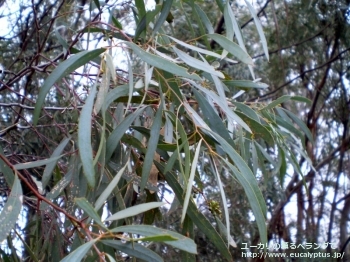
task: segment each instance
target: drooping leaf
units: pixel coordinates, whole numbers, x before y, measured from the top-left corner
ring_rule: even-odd
[[[136,55],[140,57],[144,62],[148,63],[148,64],[169,72],[179,76],[185,77],[199,81],[201,81],[201,79],[198,75],[194,74],[189,74],[186,69],[186,68],[179,66],[165,59],[155,55],[146,52],[135,44],[133,43],[127,42],[123,42],[127,45],[132,48]]]
[[[97,211],[101,208],[103,204],[113,191],[116,186],[118,183],[126,168],[128,164],[128,163],[122,168],[121,168],[108,185],[105,190],[104,190],[96,201],[95,204],[95,210]]]
[[[217,134],[212,131],[201,129],[206,133],[208,133],[212,136],[219,142],[223,149],[235,164],[237,168],[224,158],[222,159],[226,164],[233,172],[235,176],[240,183],[244,189],[254,214],[259,228],[260,238],[263,243],[267,242],[266,216],[266,206],[265,201],[259,188],[256,179],[254,175],[240,155],[236,151],[233,147],[228,144],[224,139]]]
[[[67,75],[72,72],[76,69],[84,65],[105,51],[104,47],[99,49],[83,51],[77,54],[72,56],[67,60],[59,64],[57,68],[53,71],[45,81],[43,85],[40,89],[38,97],[36,102],[34,111],[33,116],[33,124],[36,125],[38,121],[41,109],[43,105],[46,96],[49,91],[53,85]]]
[[[49,164],[54,162],[54,163],[58,162],[56,161],[62,157],[63,156],[55,156],[57,157],[52,157],[47,159],[39,160],[31,162],[22,163],[14,165],[14,166],[17,170],[21,170],[26,169],[37,167]]]
[[[135,206],[130,207],[120,211],[108,217],[106,220],[107,221],[117,220],[129,217],[134,216],[149,210],[155,208],[157,208],[167,203],[159,202],[151,202],[149,203],[139,204]]]
[[[195,242],[191,239],[185,236],[175,232],[169,230],[158,228],[153,226],[145,225],[131,225],[129,226],[124,226],[115,228],[110,231],[113,232],[126,232],[148,237],[153,236],[157,236],[168,235],[170,236],[174,239],[170,241],[162,241],[165,243],[181,250],[183,250],[190,253],[195,254],[197,253],[197,250]]]
[[[193,45],[188,44],[180,40],[170,36],[166,36],[168,37],[178,44],[182,45],[182,46],[187,48],[198,52],[204,54],[214,57],[219,58],[221,58],[221,55],[211,51],[201,48],[198,47]]]
[[[106,162],[110,159],[120,140],[125,133],[130,127],[130,126],[137,117],[142,113],[145,108],[146,107],[141,107],[125,118],[113,131],[108,138],[107,141],[106,146],[107,144],[106,151]]]
[[[183,223],[184,220],[186,215],[188,204],[190,200],[190,198],[192,194],[192,188],[194,179],[197,169],[197,165],[200,151],[201,147],[202,139],[201,139],[198,144],[196,149],[192,164],[189,178],[188,182],[186,184],[186,192],[185,194],[183,206],[181,219],[181,223]]]
[[[263,125],[251,118],[244,114],[240,112],[236,111],[236,113],[239,117],[243,119],[243,120],[250,128],[253,132],[254,137],[252,138],[262,138],[268,145],[272,146],[274,145],[274,141],[273,137],[267,128]]]
[[[249,65],[253,65],[253,61],[252,59],[241,47],[224,36],[217,34],[208,34],[208,36],[212,38],[215,41],[222,47],[237,58],[244,63]]]
[[[99,225],[104,228],[105,228],[105,226],[102,222],[100,217],[96,211],[93,207],[87,200],[86,198],[75,198],[75,203],[82,209],[83,209],[85,213]]]
[[[42,178],[42,187],[45,188],[51,177],[53,170],[55,167],[57,163],[58,158],[57,160],[47,164],[44,171]],[[53,158],[60,156],[60,155],[69,141],[70,141],[71,137],[70,136],[65,138],[61,141],[61,142],[56,148],[52,154],[50,159]]]
[[[14,183],[14,174],[10,167],[0,158],[0,170],[3,174],[6,182],[10,185]],[[0,153],[4,158],[5,156],[3,150],[0,144]]]
[[[162,103],[161,103],[156,113],[150,132],[150,137],[148,141],[147,149],[143,165],[142,172],[140,190],[142,193],[148,180],[153,163],[154,156],[157,148],[162,121]]]
[[[194,7],[205,26],[208,32],[208,34],[213,34],[215,32],[213,27],[209,19],[204,11],[195,3],[194,2]]]
[[[155,16],[160,12],[161,8],[159,5],[156,5],[155,9],[147,12],[147,13],[140,17],[142,17],[142,18],[137,25],[135,32],[135,39],[139,39],[139,38],[141,34],[144,35],[144,32],[151,21],[153,21]],[[140,0],[142,1],[144,0]]]
[[[241,88],[267,88],[268,86],[268,85],[264,83],[251,81],[247,80],[223,80],[223,82],[226,86],[230,88],[234,87]]]
[[[173,47],[173,49],[180,59],[184,61],[186,64],[190,66],[211,74],[215,75],[221,78],[224,78],[224,74],[219,71],[216,71],[213,66],[212,66],[207,63],[203,62],[188,55],[175,47]]]
[[[82,260],[86,254],[96,242],[98,240],[94,239],[80,246],[63,259],[62,258],[61,262],[72,262],[70,261],[78,262],[82,261]]]
[[[264,33],[262,27],[261,23],[254,8],[249,2],[250,1],[245,0],[245,2],[253,17],[255,25],[256,25],[257,30],[260,37],[264,52],[267,59],[268,61],[269,59],[269,55],[266,38]]]
[[[144,261],[151,262],[163,262],[163,260],[159,255],[142,245],[138,243],[126,242],[126,243],[119,240],[102,240],[101,243],[112,247],[120,251],[136,258],[138,258]]]
[[[159,17],[157,21],[155,23],[152,34],[152,38],[157,33],[160,28],[164,23],[167,19],[170,13],[170,10],[172,6],[173,0],[165,0],[163,2]]]
[[[92,110],[93,106],[94,98],[96,94],[96,85],[94,85],[91,90],[85,104],[82,109],[78,127],[78,135],[79,153],[82,163],[85,176],[90,187],[94,189],[95,183],[95,171],[93,163],[93,154],[91,142],[91,132]]]
[[[237,245],[235,241],[233,239],[229,232],[229,228],[226,227],[217,216],[215,216],[215,220],[218,226],[218,228],[221,234],[228,239],[228,244],[235,248],[237,247]]]
[[[17,219],[20,213],[22,207],[23,197],[22,189],[20,181],[17,175],[16,175],[14,179],[14,181],[13,185],[11,189],[11,192],[4,206],[1,211],[0,216],[0,243],[4,240],[5,240],[8,235],[13,228],[15,227]]]
[[[194,202],[190,201],[188,206],[187,213],[193,222],[194,222],[198,229],[202,231],[211,241],[218,249],[223,257],[229,261],[233,261],[230,253],[226,246],[224,241],[218,233],[213,226],[202,213],[198,211],[198,209]],[[177,180],[177,177],[170,172],[167,172],[165,175],[167,181],[172,189],[173,189],[176,196],[182,203],[183,200],[183,191],[182,187]],[[158,169],[162,172],[164,171],[164,167],[160,163],[156,163]]]

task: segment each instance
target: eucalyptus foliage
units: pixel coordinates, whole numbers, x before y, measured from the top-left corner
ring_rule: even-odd
[[[194,238],[194,228],[205,234],[225,260],[233,260],[229,248],[238,247],[231,233],[230,209],[239,207],[229,206],[223,181],[229,176],[242,188],[252,211],[251,222],[256,224],[262,244],[268,242],[266,223],[267,210],[261,184],[270,176],[275,176],[283,185],[288,163],[303,177],[294,149],[304,155],[305,137],[312,142],[312,136],[305,124],[290,112],[279,106],[287,101],[296,101],[308,104],[310,100],[294,96],[283,96],[269,103],[239,101],[244,90],[269,87],[254,77],[254,61],[247,51],[244,38],[229,2],[218,7],[225,20],[226,30],[224,35],[215,33],[210,19],[202,9],[201,2],[168,0],[156,4],[155,9],[147,10],[143,1],[135,0],[130,6],[135,33],[131,33],[125,22],[119,21],[112,6],[95,0],[85,7],[84,15],[110,17],[107,22],[92,20],[74,31],[87,45],[83,45],[57,33],[58,43],[63,51],[53,65],[48,65],[43,70],[47,75],[36,93],[32,93],[35,105],[27,121],[34,131],[42,127],[50,117],[61,124],[62,137],[53,136],[51,144],[47,141],[42,144],[49,148],[47,155],[31,152],[32,159],[18,163],[11,162],[7,154],[1,153],[1,168],[11,193],[0,215],[0,221],[5,221],[9,226],[0,230],[0,241],[7,240],[9,247],[13,234],[6,239],[7,234],[15,231],[14,222],[18,216],[21,205],[30,205],[34,211],[27,222],[30,235],[27,239],[21,238],[25,255],[34,260],[64,261],[117,260],[129,256],[147,261],[162,261],[162,255],[167,249],[158,250],[153,246],[159,242],[181,251],[183,261],[194,261],[197,248]],[[185,20],[192,35],[189,39],[180,39],[171,31],[177,22],[174,9],[182,11],[184,7],[191,10],[199,28],[194,28],[189,18]],[[160,220],[166,220],[172,209],[178,217],[183,232],[152,226]],[[253,6],[246,2],[261,41],[257,42],[268,58],[267,44],[260,21]],[[219,202],[211,199],[201,181],[204,173],[213,177],[221,197]],[[251,74],[250,79],[236,79],[234,75],[227,75],[219,65],[224,61],[234,69],[237,63]],[[44,192],[39,192],[38,182],[33,184],[19,169],[38,169]],[[61,115],[52,116],[46,112],[51,104],[60,109]],[[175,199],[167,202],[167,197],[160,193],[165,188]],[[22,201],[20,179],[27,192],[26,200]],[[101,37],[106,40],[101,48],[93,47]],[[120,57],[124,57],[125,69],[120,69]],[[216,47],[210,48],[209,42],[214,42]],[[200,206],[210,211],[205,213]]]

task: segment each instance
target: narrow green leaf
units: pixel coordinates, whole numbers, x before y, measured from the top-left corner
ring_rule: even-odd
[[[253,65],[253,61],[252,59],[241,47],[224,36],[217,34],[208,34],[208,36],[212,38],[215,41],[222,47],[237,58],[244,63],[249,65]]]
[[[180,40],[170,36],[166,36],[168,37],[178,44],[179,44],[187,48],[198,52],[204,54],[214,57],[219,58],[221,58],[221,55],[211,51],[204,49],[198,47],[193,45],[188,44]]]
[[[147,12],[145,15],[141,16],[142,18],[137,25],[135,32],[135,39],[139,39],[139,36],[144,32],[151,21],[153,21],[155,16],[160,12],[161,8],[159,5],[156,5],[155,9]]]
[[[182,213],[181,220],[181,224],[182,224],[185,218],[187,211],[189,201],[192,194],[192,189],[193,183],[197,168],[198,159],[200,151],[202,140],[203,139],[201,139],[198,144],[196,149],[191,168],[189,179],[187,183],[187,186],[185,195],[184,200]]]
[[[51,190],[51,191],[46,194],[46,198],[52,201],[59,196],[64,189],[70,184],[73,172],[74,169],[72,168],[66,173],[60,181],[56,183],[56,184]],[[40,204],[40,209],[42,210],[44,210],[49,207],[47,203],[42,201]]]
[[[190,217],[187,214],[186,216],[184,222],[182,225],[182,234],[183,234],[192,239],[196,238],[195,237],[194,228],[194,224]],[[180,254],[181,256],[180,261],[185,262],[196,262],[196,255],[192,253],[186,252],[181,250]],[[175,199],[177,200],[176,196],[175,198]]]
[[[128,164],[129,163],[126,163],[123,168],[120,169],[117,174],[113,179],[108,185],[105,190],[104,190],[96,201],[95,204],[95,210],[98,211],[102,206],[106,200],[110,195],[113,191],[114,189],[117,185],[126,168]]]
[[[94,85],[91,90],[86,102],[81,111],[81,115],[79,120],[78,131],[78,137],[79,153],[82,163],[85,176],[90,187],[94,189],[95,183],[95,172],[93,162],[93,154],[91,140],[91,128],[92,114],[91,116],[93,106],[94,98],[96,94],[96,85]]]
[[[310,130],[303,121],[294,114],[293,113],[289,111],[284,109],[284,108],[279,109],[282,110],[297,124],[307,137],[310,142],[313,143],[313,137],[310,131]]]
[[[135,4],[138,11],[138,13],[139,19],[140,19],[145,16],[146,12],[146,10],[144,0],[135,0]]]
[[[260,138],[264,140],[268,145],[273,146],[274,144],[274,139],[273,137],[267,128],[258,122],[244,114],[240,112],[236,111],[236,113],[250,128],[253,132],[254,137],[252,138]]]
[[[193,88],[192,90],[201,110],[202,110],[203,114],[203,116],[207,121],[208,124],[213,131],[217,133],[222,137],[229,143],[232,143],[233,146],[233,142],[222,120],[202,94],[200,94],[197,90]]]
[[[108,161],[112,155],[114,150],[115,150],[120,140],[125,133],[130,127],[130,126],[137,117],[142,113],[145,108],[146,107],[143,107],[138,109],[134,112],[125,118],[113,131],[108,138],[107,141],[106,146],[107,144],[106,153],[106,161]]]
[[[110,13],[110,15],[111,19],[115,27],[117,27],[117,28],[122,30],[123,28],[121,23],[114,17],[113,12],[112,10]]]
[[[173,0],[164,0],[162,6],[161,11],[158,19],[155,23],[152,34],[152,38],[156,34],[162,25],[163,25],[167,18],[170,12],[170,10],[172,6]]]
[[[153,236],[138,238],[137,241],[148,241],[157,242],[174,241],[179,239],[177,238],[176,238],[170,235],[156,235],[158,236]]]
[[[209,133],[213,137],[219,142],[223,149],[235,164],[239,170],[224,158],[220,157],[233,172],[235,176],[240,183],[244,189],[249,201],[251,206],[258,225],[261,241],[263,243],[267,242],[266,215],[266,205],[262,194],[258,186],[256,179],[254,175],[240,155],[236,152],[234,148],[227,143],[224,139],[217,134],[212,131],[202,129],[205,133]]]
[[[60,25],[62,26],[55,26],[54,30],[55,34],[56,37],[58,41],[62,46],[64,50],[65,54],[69,49],[69,46],[67,42],[62,37],[60,33],[59,32],[60,29],[64,28],[64,30],[69,30],[67,29],[66,29],[64,25]]]
[[[61,262],[70,262],[75,261],[73,262],[78,262],[82,261],[82,260],[86,254],[90,249],[96,242],[98,240],[94,239],[80,246],[75,250],[63,259],[62,258]]]
[[[256,179],[252,180],[247,176],[238,171],[237,168],[230,163],[225,159],[221,158],[232,171],[235,177],[240,183],[244,189],[253,212],[256,222],[258,226],[260,237],[262,243],[267,243],[267,238],[266,217],[266,208],[263,197],[260,190],[257,186]]]
[[[13,185],[11,189],[11,192],[0,214],[0,243],[4,240],[5,240],[8,235],[13,228],[15,227],[17,219],[20,213],[22,207],[23,197],[22,189],[21,184],[19,178],[15,176]]]
[[[267,59],[268,61],[269,59],[269,55],[266,38],[265,37],[262,27],[261,23],[253,6],[246,0],[245,1],[245,2],[248,7],[248,8],[250,11],[254,20],[254,22],[256,26],[258,33],[260,37],[264,52]]]
[[[8,185],[12,185],[14,182],[14,174],[10,167],[1,159],[0,160],[0,172],[2,172],[6,181]],[[3,150],[0,144],[0,154],[5,157]]]
[[[252,133],[252,131],[248,125],[234,112],[233,113],[232,109],[228,107],[227,101],[226,100],[224,104],[222,100],[217,94],[210,90],[205,88],[191,80],[186,80],[204,93],[208,95],[217,105],[221,107],[224,113],[226,114],[230,121],[234,121],[241,126],[250,133]]]
[[[261,211],[265,216],[266,212],[266,205],[264,199],[260,190],[258,186],[258,184],[254,175],[244,160],[236,151],[232,146],[227,143],[224,139],[214,132],[212,131],[202,129],[207,133],[208,133],[216,139],[220,144],[223,148],[224,150],[231,159],[235,164],[241,173],[244,174],[245,178],[250,182],[250,186],[254,191],[257,197]]]
[[[128,217],[134,216],[152,209],[155,208],[157,208],[166,204],[167,203],[159,202],[149,202],[151,203],[147,203],[141,204],[127,208],[116,213],[107,218],[106,221],[117,220],[122,219]]]
[[[230,1],[227,1],[225,6],[224,9],[224,15],[226,31],[226,37],[230,40],[232,41],[235,33],[233,26],[233,24],[235,21],[235,19],[230,5]],[[240,38],[242,36],[238,36],[238,38],[236,33],[236,37],[238,40],[239,44],[244,51],[245,51],[241,45],[240,40]]]
[[[235,248],[237,247],[236,243],[233,239],[229,232],[229,230],[221,221],[217,216],[215,216],[215,220],[218,226],[218,228],[221,234],[228,239],[228,244]]]
[[[285,95],[284,95],[273,101],[262,109],[262,110],[266,110],[271,109],[279,105],[280,104],[285,102],[291,99],[292,97],[293,96]]]
[[[156,113],[150,132],[150,137],[148,141],[147,149],[142,169],[141,183],[140,188],[140,192],[143,192],[144,189],[149,177],[151,168],[152,168],[154,156],[157,148],[162,121],[162,103],[161,103]]]
[[[103,73],[101,82],[99,85],[98,91],[96,99],[94,106],[94,110],[93,111],[95,115],[97,115],[105,102],[105,99],[110,86],[111,72],[109,68],[106,64],[106,62],[104,58],[101,63],[101,68],[103,68],[105,72]]]
[[[49,91],[54,84],[73,71],[78,68],[84,65],[105,51],[107,49],[101,48],[100,49],[83,51],[77,54],[72,56],[67,60],[59,64],[57,68],[53,71],[45,81],[43,85],[40,89],[38,97],[36,102],[34,111],[33,116],[33,124],[36,125],[38,121],[40,113],[42,107],[46,96]]]
[[[110,246],[120,251],[136,258],[138,258],[143,261],[150,262],[163,262],[163,259],[157,254],[139,243],[123,242],[119,240],[102,240],[101,242],[106,245]]]
[[[102,222],[100,217],[96,211],[93,207],[87,200],[86,198],[75,198],[75,202],[79,207],[85,211],[85,213],[99,225],[104,228],[105,228],[105,226]]]
[[[198,211],[198,209],[194,203],[190,200],[187,213],[191,219],[196,225],[199,230],[205,234],[218,249],[223,257],[229,261],[233,261],[231,255],[227,248],[225,243],[213,226],[202,213]],[[165,174],[166,180],[169,184],[172,189],[173,189],[176,196],[180,202],[183,202],[183,190],[176,177],[170,172]],[[161,172],[164,171],[164,166],[158,163],[156,165]]]
[[[183,104],[188,114],[192,117],[193,121],[196,126],[203,127],[207,129],[211,129],[210,128],[202,118],[188,103],[184,101]]]
[[[221,181],[220,174],[217,169],[215,162],[212,158],[211,161],[211,165],[215,168],[211,168],[214,170],[212,170],[216,177],[218,186],[220,193],[222,201],[222,204],[224,211],[226,226],[226,227],[224,231],[225,233],[222,235],[226,236],[228,245],[229,245],[231,241],[230,236],[230,224],[228,208],[226,197],[222,182]],[[220,219],[218,219],[215,215],[216,220],[219,220],[221,223]],[[219,227],[220,229],[220,224]]]
[[[291,99],[292,100],[305,103],[308,105],[311,105],[312,103],[313,102],[309,99],[305,97],[299,96],[292,96]]]
[[[104,55],[106,61],[106,65],[110,73],[112,79],[115,85],[117,85],[116,68],[116,66],[114,64],[113,59],[109,53],[108,55],[107,51]]]
[[[246,88],[267,88],[268,86],[268,85],[264,83],[251,81],[247,80],[223,80],[223,83],[228,87],[232,89],[232,87],[241,88],[245,89]]]
[[[105,111],[106,111],[110,104],[114,101],[121,97],[128,95],[129,90],[129,86],[127,85],[120,85],[122,86],[117,86],[117,87],[109,91],[106,96],[105,102],[103,105],[102,110]]]
[[[198,75],[194,74],[190,74],[188,73],[186,68],[177,65],[165,59],[155,55],[146,52],[135,44],[133,43],[127,42],[123,42],[127,45],[131,48],[132,48],[136,55],[140,57],[142,60],[150,65],[154,66],[161,69],[179,76],[186,77],[199,81],[203,81],[202,80]]]
[[[57,163],[58,158],[57,160],[47,164],[44,171],[42,178],[42,186],[44,189],[49,181],[50,181],[52,173]],[[60,156],[61,157],[60,155],[70,140],[71,138],[70,136],[68,137],[63,139],[61,142],[54,151],[51,156],[50,159],[53,158]]]
[[[195,254],[197,253],[197,250],[195,242],[191,239],[180,234],[169,230],[158,228],[153,226],[143,225],[131,225],[129,226],[124,226],[115,228],[110,231],[113,232],[126,232],[134,234],[139,234],[139,235],[148,237],[153,236],[167,235],[171,236],[171,237],[176,240],[168,241],[164,241],[164,244],[165,243],[179,249],[190,253]]]
[[[244,114],[250,118],[254,120],[259,123],[261,122],[259,118],[259,117],[255,111],[248,106],[243,103],[233,101],[232,103],[236,106],[238,110],[239,110]]]
[[[213,27],[209,19],[204,11],[195,3],[194,2],[194,7],[205,26],[207,28],[208,34],[214,34],[214,32],[215,32]]]
[[[105,254],[109,260],[111,262],[116,262],[116,261],[112,256],[107,253],[105,253]]]
[[[220,71],[216,71],[212,66],[207,63],[205,63],[188,55],[175,47],[173,47],[173,49],[180,59],[182,60],[188,65],[194,68],[201,70],[210,74],[212,74],[221,78],[225,78],[225,76]]]
[[[14,166],[17,170],[21,170],[26,169],[37,167],[49,164],[53,162],[56,163],[58,159],[59,159],[63,156],[56,156],[58,157],[53,157],[46,159],[30,162],[22,163],[14,165]]]

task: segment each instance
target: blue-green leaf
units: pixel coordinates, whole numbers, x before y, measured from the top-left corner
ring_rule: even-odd
[[[150,132],[150,137],[148,142],[147,149],[143,165],[142,172],[140,190],[142,193],[144,189],[148,180],[152,166],[155,153],[157,148],[162,121],[162,104],[160,104],[155,116]]]
[[[33,117],[33,124],[36,125],[39,118],[40,111],[43,105],[46,96],[49,91],[54,84],[73,71],[78,68],[84,65],[105,51],[107,49],[101,48],[100,49],[83,51],[77,54],[72,56],[67,60],[59,64],[58,66],[50,75],[45,81],[43,85],[40,89],[37,101],[35,107]]]
[[[163,2],[161,11],[158,19],[155,23],[152,34],[152,37],[157,33],[160,28],[164,23],[168,16],[170,12],[170,10],[172,6],[173,0],[164,0]]]
[[[262,27],[261,23],[253,6],[246,0],[245,1],[246,5],[247,3],[248,8],[250,11],[253,17],[254,21],[255,24],[262,43],[264,52],[267,58],[268,61],[269,59],[269,55],[266,38],[265,37]]]
[[[107,218],[106,221],[117,220],[129,217],[134,216],[152,209],[157,208],[167,203],[159,202],[150,202],[148,203],[140,204],[127,208],[116,213]]]
[[[90,240],[90,241],[80,246],[75,250],[63,259],[62,258],[61,262],[70,262],[75,261],[73,262],[78,262],[82,261],[82,260],[86,254],[95,243],[97,241],[95,238],[94,240]]]
[[[45,188],[51,177],[51,175],[57,163],[58,159],[57,160],[47,164],[44,171],[42,178],[42,187]],[[60,156],[60,155],[67,144],[70,140],[71,138],[70,136],[68,137],[63,139],[59,145],[57,147],[52,154],[50,159],[53,158]]]
[[[106,146],[107,144],[106,153],[106,161],[108,161],[112,155],[120,140],[124,135],[126,131],[130,128],[130,126],[133,122],[143,111],[145,107],[141,107],[131,114],[124,119],[113,131],[108,138],[107,141]]]
[[[165,59],[155,55],[146,52],[135,44],[133,43],[127,42],[123,42],[127,45],[131,48],[132,48],[136,55],[140,57],[142,60],[150,65],[154,66],[161,69],[179,76],[185,77],[199,81],[203,80],[197,75],[195,74],[190,74],[188,73],[186,68],[177,65]]]
[[[212,38],[215,41],[222,47],[237,58],[244,63],[249,65],[253,65],[253,61],[252,59],[241,47],[224,36],[217,34],[209,34],[208,36]]]
[[[158,228],[153,226],[145,225],[131,225],[129,226],[124,226],[115,228],[110,231],[113,232],[126,232],[134,234],[138,234],[142,236],[146,236],[169,235],[175,239],[176,240],[170,241],[164,241],[164,244],[165,243],[179,249],[190,253],[195,254],[197,253],[197,248],[195,242],[191,239],[180,234],[169,230]]]
[[[202,140],[203,139],[201,139],[198,144],[196,149],[191,168],[189,179],[187,183],[186,191],[184,199],[182,214],[181,219],[181,224],[183,223],[186,215],[188,206],[192,192],[193,183],[195,175],[197,168],[198,159],[200,151]]]
[[[163,262],[163,259],[157,254],[139,243],[123,242],[119,240],[102,240],[101,242],[106,245],[110,246],[120,251],[136,258],[138,258],[143,261],[152,262]]]
[[[20,213],[22,207],[23,197],[22,189],[21,184],[19,178],[15,175],[14,183],[11,189],[11,192],[0,214],[0,243],[4,240],[13,228],[15,227],[17,219]]]
[[[84,210],[86,214],[98,224],[102,227],[105,228],[105,226],[102,222],[100,217],[96,211],[93,207],[87,200],[86,198],[75,198],[75,202],[80,208]]]
[[[128,162],[125,166],[118,171],[117,175],[115,175],[113,179],[108,185],[105,190],[104,190],[96,201],[95,204],[95,210],[97,211],[101,208],[103,204],[113,191],[114,189],[117,185],[126,168],[128,164]]]
[[[91,90],[85,104],[82,109],[78,127],[78,136],[79,152],[82,163],[85,176],[90,187],[94,189],[95,183],[95,172],[93,162],[93,154],[91,142],[91,132],[92,110],[93,106],[94,98],[96,94],[96,85],[94,85]]]

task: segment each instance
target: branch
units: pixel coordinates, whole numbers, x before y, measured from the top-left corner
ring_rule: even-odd
[[[9,168],[25,183],[32,192],[38,199],[38,201],[42,201],[53,207],[56,210],[64,214],[74,225],[76,224],[83,228],[83,222],[82,222],[73,216],[68,213],[67,212],[67,211],[60,207],[56,205],[47,199],[39,193],[37,189],[36,190],[23,175],[17,171],[15,167],[10,163],[6,157],[0,154],[0,157]]]
[[[268,99],[269,97],[270,96],[278,91],[284,87],[290,84],[299,78],[303,76],[308,73],[318,70],[326,66],[327,66],[340,58],[340,56],[349,51],[350,49],[350,48],[347,48],[332,58],[328,60],[328,61],[321,65],[305,71],[292,79],[273,90],[265,94],[258,97],[260,101],[261,100],[264,99]],[[249,99],[248,101],[254,101],[258,98],[251,98],[253,99]]]

